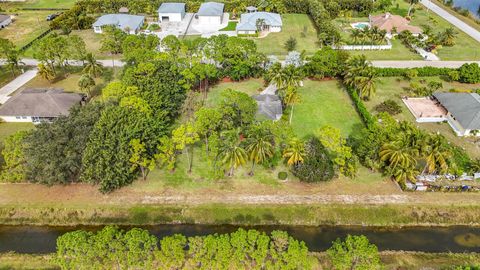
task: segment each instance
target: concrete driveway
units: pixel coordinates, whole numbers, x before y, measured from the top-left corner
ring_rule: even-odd
[[[29,70],[25,72],[6,85],[0,89],[0,104],[4,104],[10,97],[11,94],[16,91],[31,80],[37,75],[38,70],[35,68],[36,69]]]

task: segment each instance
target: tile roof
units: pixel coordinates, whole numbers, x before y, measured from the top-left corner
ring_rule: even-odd
[[[402,32],[407,30],[414,34],[418,34],[422,33],[422,29],[416,26],[409,25],[410,21],[402,17],[397,15],[393,15],[387,12],[387,13],[374,16],[369,15],[371,27],[375,26],[382,30],[386,30],[387,32],[391,33],[393,28],[396,28],[398,33]]]

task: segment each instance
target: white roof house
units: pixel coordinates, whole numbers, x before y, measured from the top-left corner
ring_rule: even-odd
[[[197,14],[199,22],[199,24],[216,24],[220,25],[222,22],[223,17],[224,13],[224,5],[223,3],[213,2],[205,2],[207,3],[202,3]]]
[[[12,22],[11,17],[12,16],[8,15],[0,14],[0,29],[5,28],[7,26]]]
[[[162,4],[157,11],[158,13],[158,18],[160,22],[168,21],[173,22],[178,22],[182,21],[185,16],[186,12],[186,4],[184,3],[175,3],[171,2],[173,3],[162,3]]]
[[[257,24],[258,20],[263,20],[264,23],[262,27],[262,31],[275,32],[280,32],[282,29],[283,23],[282,19],[280,15],[276,13],[264,12],[252,12],[250,13],[246,13],[241,15],[241,19],[236,28],[237,33],[242,34],[253,34],[258,31]]]
[[[103,33],[102,27],[106,26],[114,26],[130,34],[136,34],[144,24],[145,17],[141,16],[125,14],[109,14],[99,17],[93,25],[94,33]]]

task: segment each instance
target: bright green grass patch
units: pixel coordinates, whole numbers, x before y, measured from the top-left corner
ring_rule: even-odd
[[[364,55],[370,60],[422,60],[422,57],[418,54],[412,52],[397,39],[393,39],[395,40],[391,40],[392,46],[392,50],[376,50],[354,51],[348,51],[352,55]]]
[[[8,123],[2,122],[4,123],[0,123],[0,142],[2,142],[9,136],[17,132],[18,131],[30,130],[34,128],[34,125],[31,123]]]
[[[297,135],[301,137],[305,137],[309,135],[314,135],[318,129],[325,125],[330,125],[334,127],[339,128],[345,137],[361,125],[360,119],[351,102],[350,98],[347,93],[338,85],[338,81],[334,80],[330,81],[316,81],[306,80],[303,87],[299,88],[299,91],[301,100],[299,104],[294,107],[292,126]]]
[[[250,96],[257,94],[265,88],[264,85],[263,80],[259,79],[251,79],[238,82],[223,82],[216,85],[210,88],[206,104],[209,106],[217,105],[220,99],[221,93],[227,89],[230,89],[246,93]]]
[[[304,14],[282,14],[283,26],[282,31],[278,33],[271,33],[267,36],[263,38],[255,38],[254,40],[258,47],[259,51],[268,55],[276,55],[284,58],[288,53],[284,46],[285,43],[291,36],[297,40],[297,46],[295,50],[301,51],[305,50],[308,55],[314,54],[319,48],[317,41],[317,32],[309,16]]]
[[[218,31],[235,31],[236,29],[236,27],[238,23],[237,21],[229,21],[227,26],[224,28]]]
[[[22,7],[27,8],[63,8],[67,9],[73,6],[77,0],[27,0],[26,2],[22,4]]]

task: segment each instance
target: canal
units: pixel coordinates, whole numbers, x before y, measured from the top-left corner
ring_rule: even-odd
[[[313,227],[309,226],[252,226],[254,227],[242,227],[246,229],[252,228],[269,233],[273,230],[284,230],[297,239],[305,241],[311,251],[323,251],[330,247],[332,241],[338,238],[342,238],[349,234],[356,235],[366,235],[372,243],[376,244],[380,250],[397,250],[431,252],[480,252],[480,228],[476,227],[457,226],[453,227],[419,227],[395,228],[332,226]],[[79,229],[94,231],[101,229],[102,227],[83,226],[77,227],[22,226],[0,226],[0,252],[6,252],[13,251],[18,253],[37,254],[55,252],[55,245],[57,237],[67,232]],[[217,233],[228,233],[237,230],[238,226],[194,225],[160,225],[143,227],[159,238],[179,233],[189,236],[203,235]],[[128,227],[121,227],[128,230]]]

